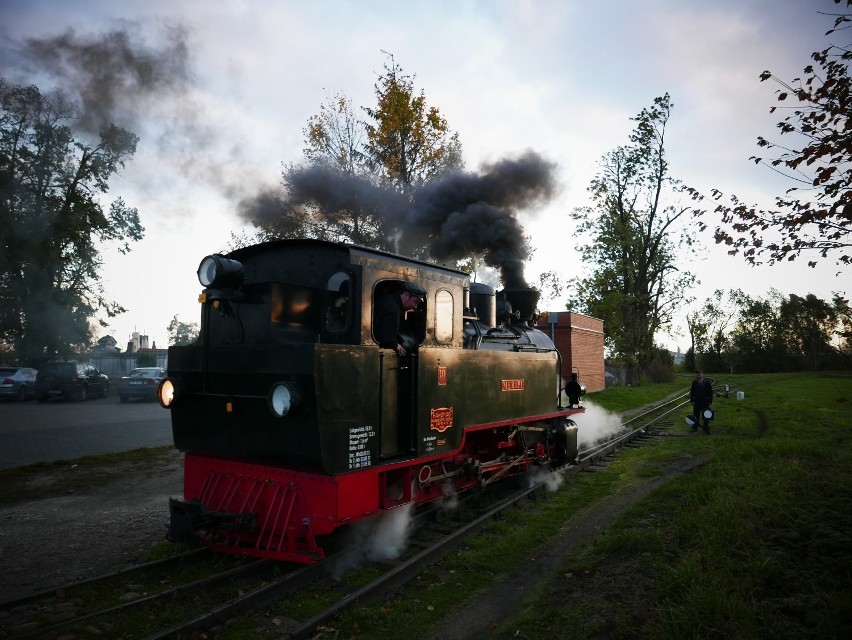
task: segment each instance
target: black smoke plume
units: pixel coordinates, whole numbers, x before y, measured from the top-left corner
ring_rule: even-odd
[[[516,159],[506,159],[484,166],[480,174],[457,171],[414,190],[406,196],[394,191],[377,187],[367,179],[318,165],[292,170],[286,176],[288,191],[283,203],[271,194],[263,194],[241,202],[240,216],[258,225],[273,224],[282,211],[291,211],[306,206],[314,206],[320,215],[332,222],[347,210],[368,213],[388,222],[398,232],[397,245],[403,247],[427,247],[430,255],[439,261],[460,259],[472,254],[482,254],[488,265],[499,270],[503,284],[506,288],[527,288],[523,275],[524,262],[529,258],[523,228],[517,218],[517,212],[548,201],[556,193],[555,166],[532,151]]]
[[[70,29],[57,36],[46,38],[32,38],[25,40],[18,53],[26,65],[31,65],[37,73],[46,74],[59,83],[66,92],[79,97],[81,114],[77,126],[80,131],[97,134],[111,124],[133,130],[137,125],[138,119],[145,114],[145,106],[183,91],[190,80],[189,65],[189,53],[184,29],[175,27],[166,30],[167,44],[161,48],[145,47],[132,31],[120,30],[94,36],[81,35]]]
[[[528,258],[523,230],[516,216],[519,211],[550,199],[555,191],[554,167],[531,151],[518,158],[503,160],[484,167],[479,175],[458,171],[404,195],[374,186],[370,181],[317,166],[289,172],[286,198],[261,188],[256,196],[239,201],[240,216],[261,225],[286,211],[299,213],[307,205],[331,222],[348,211],[371,216],[386,222],[398,235],[392,239],[397,247],[425,247],[436,260],[454,260],[474,253],[482,254],[489,265],[499,270],[505,287],[523,288],[523,262]],[[241,163],[232,149],[227,163],[217,161],[212,150],[219,133],[189,96],[194,84],[187,33],[181,26],[166,29],[164,46],[148,47],[132,24],[126,29],[90,36],[68,30],[58,36],[26,40],[14,50],[18,71],[59,80],[62,90],[80,99],[79,131],[94,135],[113,124],[131,131],[154,120],[161,133],[158,143],[183,175],[201,179],[232,200],[245,194],[245,185],[259,182],[255,177],[232,170]]]
[[[555,166],[531,151],[516,159],[505,159],[484,167],[481,176],[458,171],[423,187],[416,192],[414,204],[406,215],[405,233],[431,238],[430,252],[437,260],[457,259],[473,253],[483,254],[486,263],[499,270],[505,288],[528,288],[523,276],[524,263],[529,257],[523,229],[516,216],[519,211],[549,200],[556,193]]]
[[[342,173],[319,165],[312,165],[299,170],[294,175],[295,179],[289,183],[287,205],[292,206],[313,202],[321,209],[326,217],[332,219],[346,211],[358,211],[375,215],[383,219],[392,219],[395,211],[397,215],[407,206],[407,201],[397,192],[378,188],[368,181],[355,175]]]
[[[72,126],[76,133],[91,139],[114,125],[138,135],[141,141],[137,161],[158,164],[156,175],[144,171],[133,174],[137,187],[158,194],[168,191],[169,183],[182,179],[206,184],[231,201],[245,194],[245,185],[267,181],[255,175],[250,163],[241,162],[239,147],[222,135],[222,123],[212,119],[202,93],[197,92],[194,64],[188,31],[179,24],[164,27],[155,38],[146,38],[137,24],[128,23],[125,28],[107,32],[90,34],[69,29],[59,35],[28,39],[9,45],[1,51],[7,55],[6,67],[15,82],[53,86],[76,102],[78,109],[77,119]]]

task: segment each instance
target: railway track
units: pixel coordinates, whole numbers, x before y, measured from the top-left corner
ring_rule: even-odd
[[[188,616],[194,608],[201,609],[211,597],[217,602],[239,582],[256,580],[275,571],[275,563],[237,558],[217,557],[205,550],[199,550],[148,563],[0,603],[0,610],[6,614],[0,622],[5,638],[58,638],[68,633],[80,633],[84,637],[99,635],[124,634],[125,627],[138,628],[138,618],[158,622],[170,616],[170,612],[180,609]]]
[[[343,609],[378,599],[393,589],[415,578],[423,567],[434,562],[462,542],[465,538],[478,532],[503,511],[529,499],[545,489],[545,480],[507,494],[481,509],[479,513],[424,549],[395,563],[388,571],[355,592],[329,606],[280,635],[278,640],[300,640],[310,638],[318,628],[331,622]],[[554,471],[565,478],[604,465],[623,447],[638,446],[650,439],[680,434],[675,428],[675,420],[683,416],[683,408],[689,405],[688,394],[682,394],[639,412],[622,423],[616,433],[602,442],[593,444],[579,452],[577,464]]]
[[[353,567],[364,561],[355,555],[361,551],[341,543],[322,564],[302,566],[210,554],[201,550],[0,603],[0,623],[6,638],[56,639],[70,633],[78,638],[115,636],[153,640],[188,637],[270,604],[310,585],[327,592],[328,603],[319,610],[306,612],[302,618],[281,620],[282,640],[307,638],[346,608],[374,600],[412,580],[426,566],[433,563],[499,516],[501,512],[535,498],[545,487],[546,481],[533,482],[518,489],[510,480],[461,496],[451,515],[439,506],[420,511],[413,522],[407,547],[399,559],[369,562],[371,577],[359,586],[342,588],[334,576],[339,567]],[[649,439],[679,434],[674,427],[688,401],[684,394],[643,410],[624,421],[614,434],[581,450],[576,464],[554,471],[563,478],[604,467],[623,447],[640,446]]]

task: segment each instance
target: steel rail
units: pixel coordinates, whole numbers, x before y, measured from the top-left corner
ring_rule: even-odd
[[[247,576],[273,566],[273,561],[261,559],[239,567],[235,567],[219,573],[187,583],[168,588],[154,594],[127,602],[59,621],[49,625],[31,629],[21,634],[14,634],[9,637],[23,639],[46,634],[52,632],[69,628],[84,622],[107,616],[119,615],[152,605],[161,600],[198,591],[207,587],[214,586],[223,581]],[[125,573],[119,577],[126,577]]]
[[[173,564],[179,564],[186,560],[195,560],[204,554],[213,555],[205,548],[198,548],[184,553],[128,567],[112,572],[91,577],[86,579],[63,585],[58,585],[11,599],[0,602],[0,610],[6,610],[30,603],[45,598],[53,596],[60,591],[68,591],[120,578],[132,576],[133,574],[167,567]]]

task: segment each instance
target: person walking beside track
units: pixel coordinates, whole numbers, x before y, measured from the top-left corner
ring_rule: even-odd
[[[710,435],[710,421],[705,415],[705,410],[709,410],[712,403],[713,395],[712,383],[704,377],[704,372],[699,369],[696,373],[696,379],[692,382],[690,390],[689,399],[693,406],[693,415],[694,421],[692,425],[691,432],[696,432],[700,423],[706,434]]]

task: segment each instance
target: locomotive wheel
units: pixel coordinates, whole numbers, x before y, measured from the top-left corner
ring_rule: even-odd
[[[420,489],[427,487],[430,482],[431,477],[432,473],[431,468],[428,464],[422,467],[419,471],[417,477],[417,482]]]
[[[554,468],[562,467],[568,460],[568,441],[566,433],[562,429],[554,436],[553,453],[553,459],[550,464]]]

